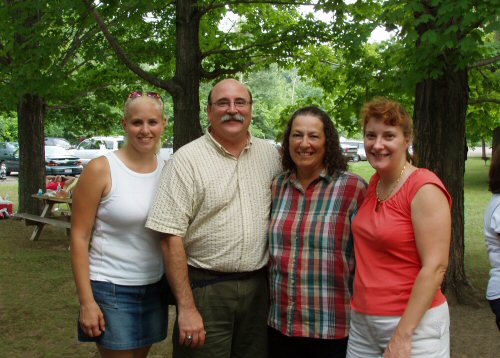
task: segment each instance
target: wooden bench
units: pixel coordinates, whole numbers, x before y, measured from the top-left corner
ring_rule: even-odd
[[[35,241],[38,240],[42,233],[44,227],[46,224],[66,229],[66,233],[69,237],[71,226],[71,222],[67,220],[62,219],[58,219],[51,217],[44,217],[36,215],[25,213],[16,213],[13,217],[13,219],[24,219],[27,226],[28,225],[36,225],[36,226],[30,238],[31,241]]]
[[[25,219],[28,225],[32,225],[36,223],[42,223],[51,225],[67,229],[71,229],[71,222],[66,220],[51,218],[43,217],[36,215],[25,213],[15,213],[14,218]]]

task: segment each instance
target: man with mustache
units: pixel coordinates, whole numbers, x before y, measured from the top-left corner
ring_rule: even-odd
[[[252,115],[252,97],[248,88],[234,78],[218,82],[209,93],[207,111],[210,127],[205,135],[179,149],[173,156],[163,173],[156,200],[151,209],[146,226],[165,234],[162,244],[167,276],[177,302],[177,317],[173,337],[173,357],[243,357],[254,358],[267,357],[267,338],[268,286],[266,276],[268,256],[266,231],[268,224],[271,196],[270,187],[272,179],[281,169],[278,152],[272,145],[263,140],[252,137],[248,130]]]

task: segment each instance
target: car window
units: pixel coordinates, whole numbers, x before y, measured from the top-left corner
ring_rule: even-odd
[[[83,141],[78,145],[78,149],[90,149],[90,148],[92,144],[90,140],[87,139]]]
[[[103,144],[101,141],[91,141],[91,147],[90,145],[89,149],[99,150]]]
[[[57,146],[45,146],[45,154],[52,155],[66,155],[67,153],[67,152],[64,148]]]
[[[54,142],[54,144],[59,146],[66,147],[70,146],[70,143],[67,141],[63,139],[55,139]]]
[[[106,149],[112,150],[113,148],[114,150],[113,145],[113,141],[109,140],[107,141],[104,142],[104,143],[106,147]]]
[[[6,143],[0,143],[0,149],[5,149],[6,147]]]
[[[123,140],[119,140],[118,143],[118,148],[122,148],[124,144],[124,141]]]

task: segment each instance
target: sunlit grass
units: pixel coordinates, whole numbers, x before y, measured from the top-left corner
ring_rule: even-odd
[[[374,170],[368,162],[369,161],[361,161],[357,162],[350,162],[348,163],[349,167],[349,171],[353,171],[352,172],[357,174],[363,178],[368,182],[371,177],[374,173],[375,172]]]
[[[15,206],[16,207],[17,207],[18,201],[18,184],[17,180],[15,181],[9,181],[11,180],[1,183],[0,188],[0,195],[4,200],[7,196],[10,197],[10,201],[14,202]]]
[[[484,161],[479,158],[469,158],[466,163],[466,171],[464,181],[465,190],[464,197],[464,209],[465,225],[464,229],[465,259],[465,264],[467,275],[471,282],[480,292],[484,292],[488,281],[489,263],[487,255],[483,229],[484,213],[492,194],[488,190],[488,174],[489,166],[485,165]]]

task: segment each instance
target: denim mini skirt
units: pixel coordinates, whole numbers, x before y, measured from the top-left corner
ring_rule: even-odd
[[[103,312],[106,328],[105,332],[100,337],[89,337],[82,330],[78,320],[78,338],[80,342],[94,342],[108,349],[117,350],[127,350],[141,348],[160,341],[166,338],[168,321],[168,306],[167,299],[170,289],[164,276],[158,283],[140,286],[131,286],[117,285],[109,282],[91,281],[91,285],[95,301]]]

